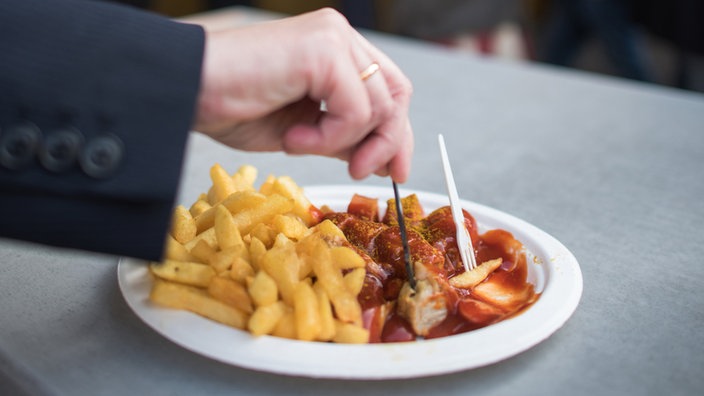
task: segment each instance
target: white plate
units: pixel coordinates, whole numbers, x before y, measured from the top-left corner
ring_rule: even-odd
[[[529,279],[542,294],[534,305],[518,316],[481,329],[449,337],[405,343],[354,345],[296,341],[266,336],[255,338],[248,333],[225,326],[188,312],[161,308],[150,303],[148,297],[152,282],[144,261],[123,258],[118,265],[119,286],[128,304],[141,319],[165,337],[189,350],[222,362],[251,369],[296,376],[349,379],[385,379],[429,376],[475,368],[500,361],[526,350],[544,340],[561,327],[576,309],[582,293],[582,276],[578,263],[570,251],[554,238],[534,226],[500,211],[463,200],[461,205],[474,216],[481,230],[500,228],[509,231],[524,244],[529,253]],[[304,188],[306,195],[317,205],[325,204],[336,210],[344,210],[354,192],[380,199],[380,208],[385,208],[385,201],[393,195],[391,188],[352,186],[317,186]],[[447,198],[442,195],[401,189],[402,196],[415,192],[427,213],[438,207],[448,205]]]

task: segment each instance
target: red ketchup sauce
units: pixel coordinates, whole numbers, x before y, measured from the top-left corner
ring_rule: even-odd
[[[463,211],[465,222],[474,246],[478,264],[496,258],[502,258],[502,265],[477,286],[470,290],[452,287],[447,280],[463,271],[455,236],[455,227],[449,206],[439,208],[426,216],[416,196],[411,195],[401,200],[406,226],[412,263],[419,262],[440,282],[446,300],[448,315],[443,321],[433,327],[424,338],[434,338],[457,334],[481,328],[518,314],[535,302],[539,296],[527,280],[527,264],[523,246],[511,233],[497,228],[479,235],[475,219],[468,212]],[[402,244],[393,200],[388,200],[386,213],[381,217],[376,199],[355,195],[350,202],[346,212],[334,212],[325,214],[322,218],[330,220],[342,230],[351,245],[366,261],[366,274],[363,288],[358,297],[363,311],[363,324],[370,332],[370,343],[414,341],[417,337],[412,327],[395,309],[395,302],[403,285],[407,280]]]

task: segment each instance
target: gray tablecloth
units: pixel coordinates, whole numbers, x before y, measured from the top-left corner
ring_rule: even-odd
[[[370,38],[396,61],[415,83],[412,116],[417,145],[412,176],[404,187],[444,193],[436,134],[445,134],[461,197],[505,211],[538,226],[563,242],[578,258],[584,277],[583,299],[571,319],[546,341],[506,361],[478,369],[429,378],[372,382],[305,379],[251,371],[220,363],[181,348],[149,328],[127,306],[117,285],[116,258],[0,240],[0,393],[61,394],[152,394],[303,394],[349,395],[428,394],[520,395],[699,394],[704,390],[704,227],[704,95],[520,63],[505,63],[458,54],[406,40],[370,34]],[[288,174],[302,185],[351,183],[344,163],[332,159],[235,152],[194,134],[190,144],[180,200],[187,204],[208,187],[208,168],[216,161],[231,170],[244,163],[254,164],[262,174]],[[362,183],[388,186],[388,180],[374,177]]]

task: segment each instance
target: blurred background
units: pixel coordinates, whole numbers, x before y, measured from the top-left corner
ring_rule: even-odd
[[[294,15],[323,7],[332,7],[342,12],[353,26],[429,41],[455,50],[520,62],[540,62],[690,90],[704,93],[704,0],[328,0],[121,0],[121,2],[172,17],[182,17],[225,7],[246,6],[277,13]]]

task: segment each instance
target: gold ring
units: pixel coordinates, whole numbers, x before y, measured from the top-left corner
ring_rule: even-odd
[[[380,67],[378,63],[374,62],[365,69],[360,73],[360,77],[362,81],[365,81],[375,74],[376,72],[380,70]]]

